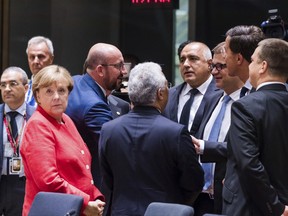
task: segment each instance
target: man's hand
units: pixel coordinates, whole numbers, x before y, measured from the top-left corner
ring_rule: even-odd
[[[98,199],[96,201],[92,201],[88,202],[88,206],[85,208],[83,213],[87,216],[102,216],[105,204],[106,203]]]
[[[191,135],[192,140],[192,144],[193,143],[197,154],[200,154],[200,145],[199,140],[195,138],[195,137]]]

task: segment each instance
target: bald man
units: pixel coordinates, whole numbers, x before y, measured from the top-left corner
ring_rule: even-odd
[[[102,43],[96,43],[89,51],[84,66],[85,71],[83,75],[77,75],[73,77],[74,81],[74,87],[69,96],[68,106],[66,112],[73,120],[78,130],[89,149],[92,156],[92,164],[91,171],[93,176],[94,184],[98,187],[100,187],[101,179],[98,156],[98,140],[103,123],[107,122],[113,119],[113,115],[111,111],[109,103],[107,102],[107,98],[115,88],[119,88],[122,81],[123,76],[126,72],[124,65],[124,59],[120,50],[116,47],[110,44]]]

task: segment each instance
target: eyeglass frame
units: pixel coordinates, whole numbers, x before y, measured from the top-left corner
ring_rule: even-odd
[[[215,67],[218,72],[219,72],[225,68],[227,68],[227,64],[216,63],[216,64],[211,63],[210,66],[211,72]]]
[[[6,82],[0,82],[0,89],[3,90],[7,88],[8,85],[9,87],[9,88],[13,89],[22,84],[22,85],[26,85],[20,82],[19,84],[17,81],[13,80],[12,81]]]
[[[104,67],[111,66],[112,66],[119,70],[124,70],[125,69],[125,65],[128,65],[130,63],[121,62],[114,64],[99,64]]]

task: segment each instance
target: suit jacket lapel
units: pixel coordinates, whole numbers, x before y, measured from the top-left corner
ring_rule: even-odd
[[[178,122],[177,113],[178,115],[178,108],[179,100],[179,96],[185,84],[186,83],[181,83],[183,84],[179,85],[172,89],[171,90],[170,94],[171,94],[170,100],[171,102],[171,110],[169,110],[170,118],[172,120],[176,122]]]
[[[191,135],[195,136],[198,134],[199,128],[203,119],[203,117],[208,115],[208,111],[210,114],[212,103],[211,105],[211,101],[215,101],[215,98],[210,98],[211,96],[214,97],[217,91],[221,90],[217,88],[215,82],[214,78],[213,78],[208,87],[204,95],[200,105],[197,111],[194,119],[193,124],[190,131]],[[205,105],[208,104],[209,104],[209,106]],[[204,114],[205,112],[205,116]]]
[[[103,101],[107,102],[107,100],[102,90],[93,78],[87,73],[84,75],[83,76],[83,81],[94,90],[97,95],[99,95],[99,96]]]

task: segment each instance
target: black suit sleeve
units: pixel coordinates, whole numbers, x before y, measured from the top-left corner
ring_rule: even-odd
[[[178,153],[179,163],[178,165],[181,172],[180,175],[180,184],[183,191],[185,195],[186,204],[191,205],[197,197],[201,191],[203,187],[204,183],[204,173],[202,168],[198,161],[196,152],[193,143],[192,145],[192,140],[188,131],[184,126],[180,136],[179,145],[179,149]]]
[[[202,156],[201,154],[201,161],[204,162],[223,162],[227,160],[227,142],[217,142],[205,141],[204,152]]]
[[[253,113],[249,113],[245,107],[240,102],[236,102],[232,105],[231,114],[231,121],[230,132],[228,136],[228,144],[229,152],[234,156],[238,169],[238,174],[240,178],[240,182],[248,196],[253,203],[250,205],[255,205],[262,211],[263,215],[282,215],[285,206],[280,202],[276,191],[270,181],[267,173],[263,165],[260,160],[259,145],[257,134],[257,127],[261,127],[253,117]]]

